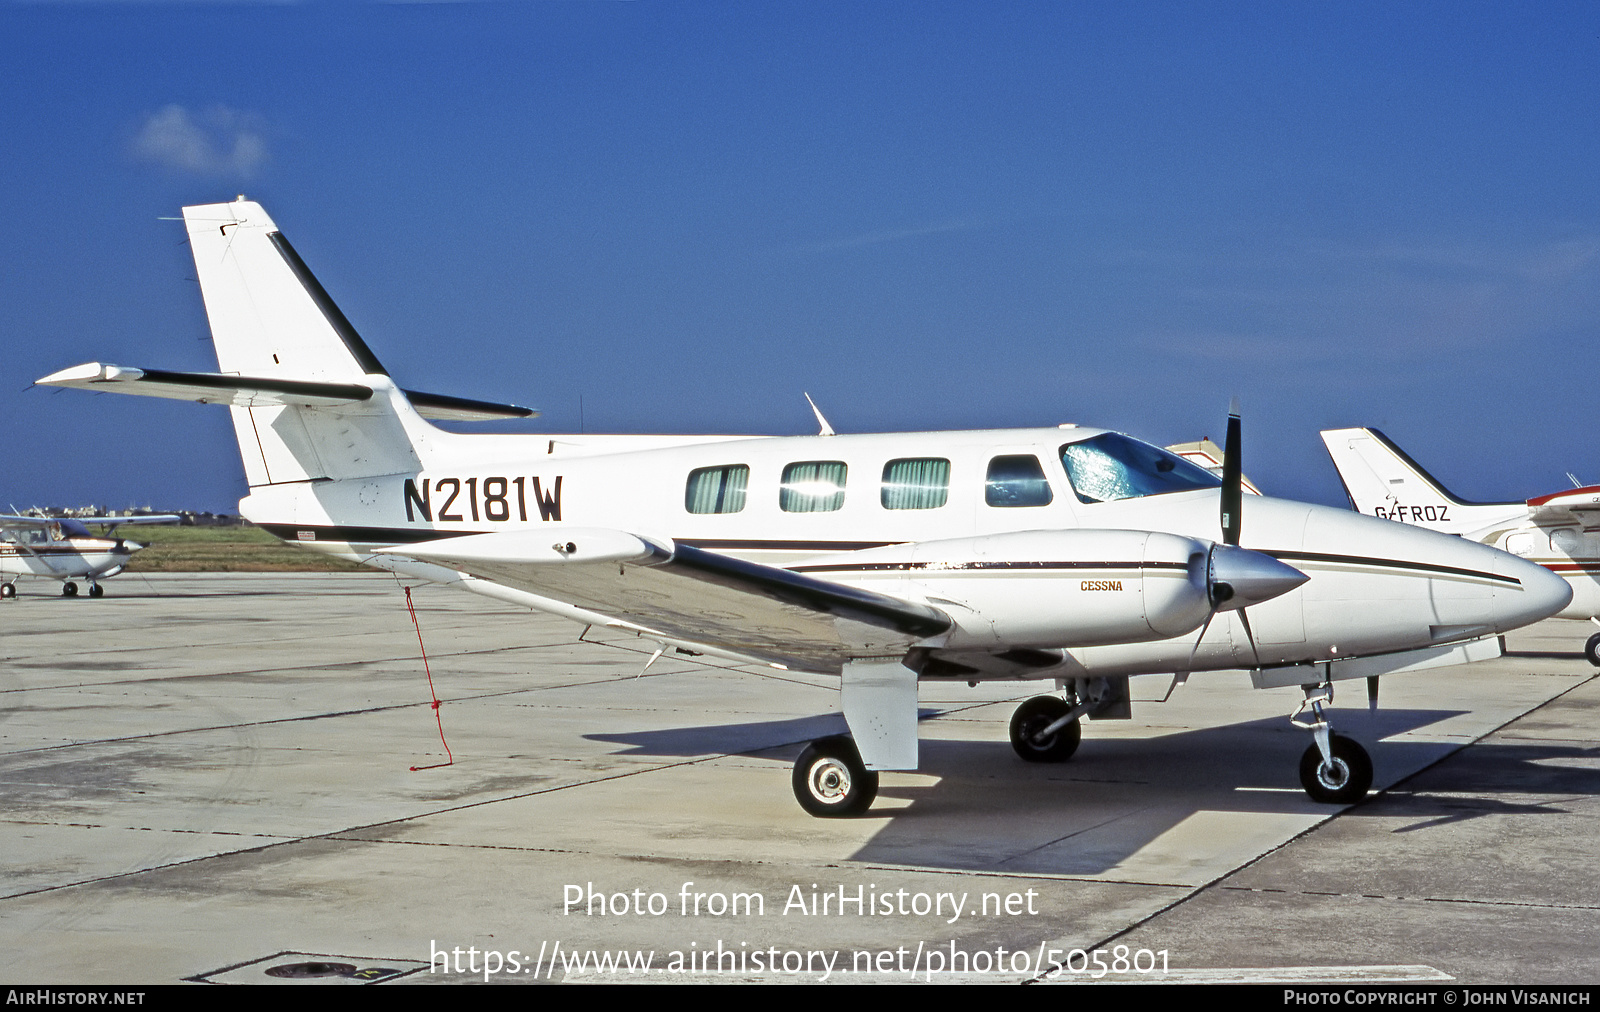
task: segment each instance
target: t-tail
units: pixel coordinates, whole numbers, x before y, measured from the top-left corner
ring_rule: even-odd
[[[532,416],[530,409],[400,389],[261,205],[241,198],[237,201],[182,209],[220,369],[217,373],[178,372],[89,363],[40,379],[39,383],[229,405],[247,480],[256,502],[274,499],[274,487],[421,472],[446,454],[460,461],[462,441],[477,438],[439,430],[426,420],[486,420]],[[289,518],[271,517],[260,522],[286,522]]]
[[[1369,428],[1352,428],[1322,431],[1321,435],[1353,508],[1360,513],[1448,533],[1472,536],[1503,521],[1527,516],[1525,503],[1481,503],[1464,500],[1453,494],[1380,431]]]

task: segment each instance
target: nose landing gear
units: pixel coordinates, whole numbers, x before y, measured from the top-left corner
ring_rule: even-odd
[[[1373,770],[1368,752],[1354,739],[1335,734],[1323,711],[1323,705],[1332,703],[1333,691],[1331,683],[1304,687],[1305,698],[1291,720],[1295,725],[1312,731],[1316,740],[1302,756],[1299,766],[1300,781],[1308,796],[1319,803],[1336,804],[1351,804],[1365,797],[1371,786]],[[1301,719],[1300,715],[1310,709],[1312,720]]]

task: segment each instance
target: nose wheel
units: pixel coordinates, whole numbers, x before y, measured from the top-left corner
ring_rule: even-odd
[[[865,812],[875,798],[879,787],[878,772],[866,769],[852,738],[840,735],[812,741],[802,752],[793,769],[792,784],[796,799],[804,810],[816,817],[851,817]]]
[[[1299,766],[1299,776],[1303,787],[1311,800],[1328,804],[1353,804],[1366,796],[1372,783],[1373,769],[1370,757],[1364,747],[1351,738],[1335,734],[1322,708],[1333,701],[1332,683],[1306,687],[1306,697],[1297,713],[1291,717],[1292,722],[1313,732],[1316,741],[1303,753]],[[1309,709],[1313,715],[1311,720],[1300,719],[1300,714]]]
[[[1324,761],[1320,744],[1312,744],[1302,756],[1299,767],[1299,775],[1303,787],[1311,799],[1320,803],[1335,804],[1351,804],[1363,798],[1369,791],[1373,773],[1370,757],[1361,745],[1348,737],[1333,735],[1330,742],[1331,758]]]

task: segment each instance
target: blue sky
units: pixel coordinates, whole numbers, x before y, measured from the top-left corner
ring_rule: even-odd
[[[801,433],[814,431],[807,390],[841,432],[1087,423],[1167,443],[1221,432],[1230,395],[1245,407],[1248,473],[1269,492],[1335,504],[1344,500],[1316,433],[1332,425],[1377,425],[1466,498],[1516,499],[1566,487],[1565,471],[1600,484],[1593,377],[1600,326],[1600,7],[1591,3],[922,3],[5,3],[0,10],[8,57],[0,63],[0,201],[8,244],[0,285],[0,423],[10,438],[0,504],[88,503],[231,510],[245,489],[225,411],[184,404],[28,388],[30,380],[79,361],[211,370],[213,358],[177,209],[244,193],[262,202],[393,374],[411,388],[529,404],[545,411],[526,431],[579,430],[600,431]]]

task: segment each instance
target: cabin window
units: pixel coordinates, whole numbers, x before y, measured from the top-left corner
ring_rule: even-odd
[[[741,512],[745,506],[749,474],[748,465],[727,465],[693,470],[688,477],[685,502],[687,511],[696,514],[723,514]]]
[[[1105,433],[1080,442],[1061,446],[1061,459],[1077,498],[1083,503],[1097,503],[1181,491],[1221,487],[1221,479],[1195,464],[1157,446],[1117,433]]]
[[[1038,458],[1033,454],[997,456],[990,461],[985,488],[985,502],[992,507],[1033,507],[1049,505],[1053,499],[1052,491]]]
[[[831,461],[792,463],[784,468],[779,494],[780,510],[793,513],[808,513],[841,510],[844,500],[847,469],[845,462]]]
[[[950,465],[948,459],[929,458],[925,459],[897,459],[885,464],[880,501],[885,509],[930,509],[945,506],[948,496]]]

